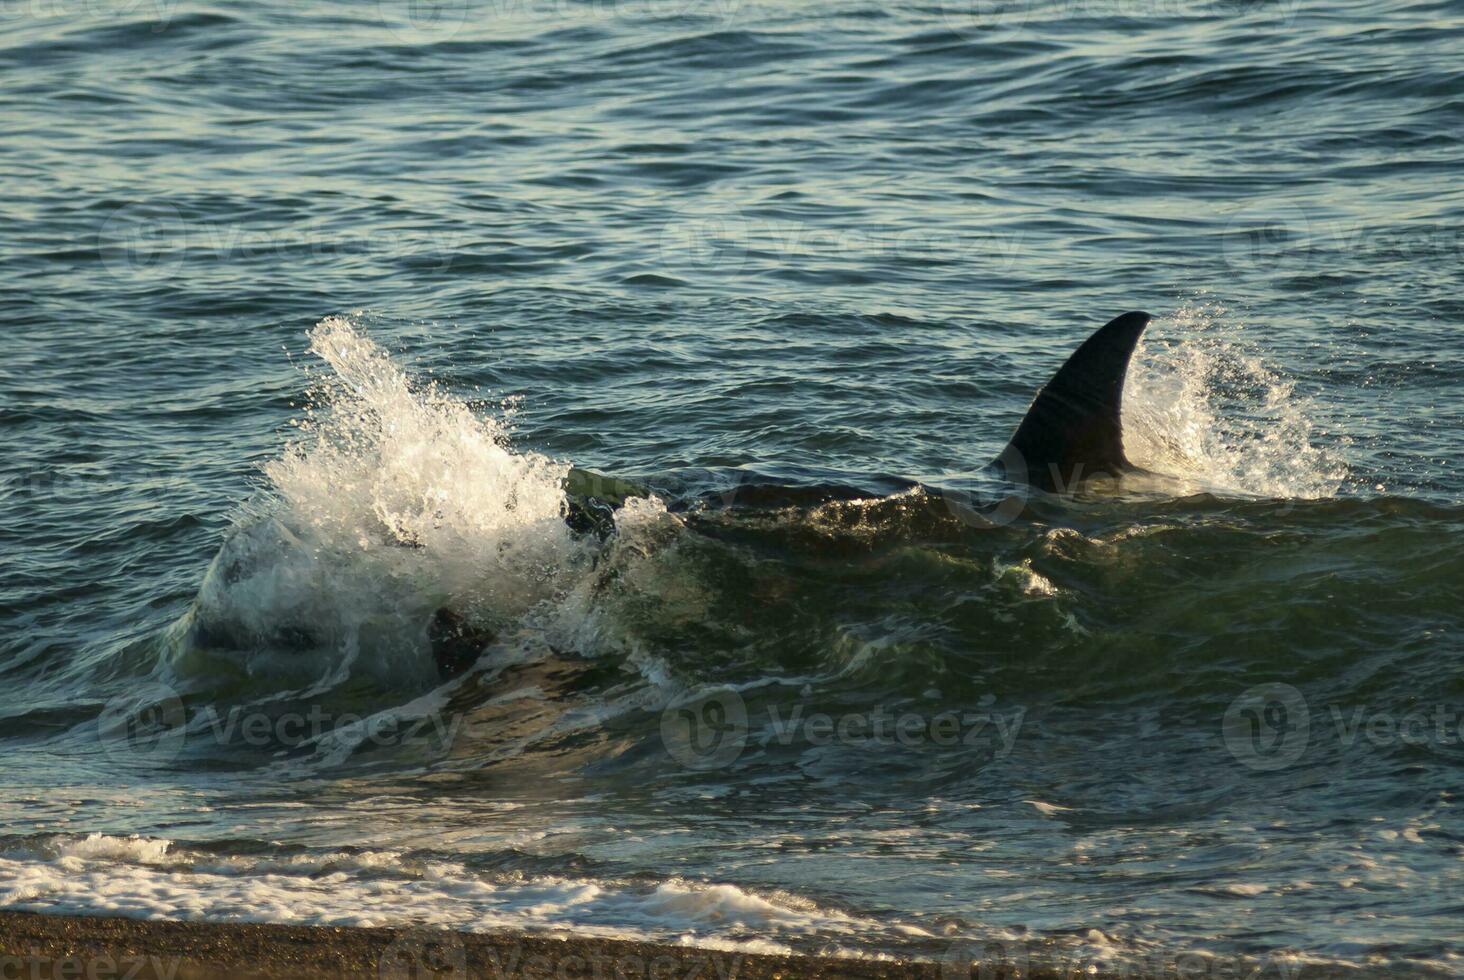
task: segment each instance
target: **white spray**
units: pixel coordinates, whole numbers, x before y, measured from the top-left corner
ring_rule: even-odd
[[[268,483],[263,499],[251,505],[207,576],[193,614],[203,645],[248,650],[244,672],[301,672],[319,688],[355,673],[387,680],[428,677],[432,668],[425,628],[434,611],[445,606],[487,628],[507,623],[570,586],[587,556],[562,519],[562,481],[570,467],[532,452],[511,452],[502,419],[476,412],[431,384],[417,385],[347,318],[331,317],[313,328],[310,350],[332,369],[316,387],[297,441],[263,469]]]
[[[1183,307],[1156,331],[1154,326],[1134,356],[1125,390],[1124,421],[1126,451],[1136,465],[1186,480],[1196,490],[1281,498],[1319,498],[1335,496],[1349,473],[1337,444],[1324,445],[1325,436],[1314,420],[1323,414],[1315,401],[1298,393],[1294,384],[1272,371],[1224,317],[1224,310],[1215,306]]]

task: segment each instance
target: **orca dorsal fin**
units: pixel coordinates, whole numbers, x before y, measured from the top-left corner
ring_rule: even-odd
[[[1108,322],[1077,349],[1038,394],[998,461],[1011,479],[1021,480],[1050,491],[1069,489],[1088,476],[1104,473],[1116,475],[1133,469],[1124,452],[1121,415],[1123,389],[1130,357],[1151,317],[1145,312],[1128,312]]]

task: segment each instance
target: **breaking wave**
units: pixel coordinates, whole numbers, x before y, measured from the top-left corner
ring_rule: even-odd
[[[410,926],[469,931],[572,931],[579,935],[676,943],[693,933],[701,947],[786,954],[800,941],[844,937],[852,946],[866,934],[889,931],[888,925],[820,907],[794,895],[772,891],[760,893],[732,886],[675,879],[653,882],[560,875],[484,874],[456,860],[384,850],[355,850],[230,856],[198,850],[165,839],[92,835],[51,835],[14,841],[0,848],[0,907],[41,912],[192,921],[261,922],[357,927]],[[909,936],[913,926],[895,933]]]
[[[227,670],[290,676],[321,690],[349,677],[427,681],[434,673],[427,636],[434,612],[446,607],[485,635],[498,633],[555,599],[564,599],[588,568],[591,551],[564,523],[567,464],[509,446],[506,405],[498,414],[482,412],[431,383],[418,384],[350,320],[332,316],[310,331],[310,349],[330,370],[318,376],[296,438],[281,457],[264,466],[264,493],[247,505],[207,574],[187,624],[180,669],[215,671],[228,659]]]
[[[310,350],[329,370],[317,374],[295,438],[279,458],[265,465],[263,493],[246,506],[207,574],[194,607],[177,630],[173,667],[184,676],[264,676],[317,693],[352,679],[431,686],[436,680],[429,631],[435,612],[449,608],[480,636],[591,655],[610,651],[634,659],[645,676],[669,686],[671,671],[656,652],[626,631],[637,617],[689,624],[710,618],[719,586],[685,563],[672,545],[681,522],[658,499],[630,499],[612,515],[620,532],[608,546],[565,525],[567,464],[510,444],[511,404],[487,412],[430,382],[418,383],[351,319],[331,316],[310,332]],[[1319,444],[1318,406],[1268,367],[1217,308],[1188,307],[1175,314],[1136,355],[1126,393],[1126,436],[1134,462],[1180,479],[1182,491],[1292,498],[1333,497],[1348,474],[1337,448]],[[607,582],[622,601],[607,609]]]

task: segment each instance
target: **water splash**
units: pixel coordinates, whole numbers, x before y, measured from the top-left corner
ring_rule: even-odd
[[[216,673],[219,657],[245,674],[289,674],[313,693],[361,676],[389,682],[435,679],[427,625],[444,606],[491,635],[504,638],[529,628],[544,647],[646,659],[635,624],[648,614],[658,626],[706,619],[708,596],[674,559],[680,522],[656,500],[632,500],[614,516],[620,533],[609,548],[572,535],[563,518],[568,464],[510,447],[505,414],[483,413],[429,382],[416,382],[349,318],[331,317],[313,328],[310,351],[325,364],[293,445],[263,469],[268,486],[215,558],[187,624],[185,650],[206,655],[198,673]],[[1138,465],[1177,477],[1195,490],[1291,498],[1335,496],[1347,469],[1313,422],[1320,410],[1244,345],[1218,308],[1180,309],[1135,358],[1127,390],[1125,421],[1129,453]]]
[[[1349,475],[1340,449],[1346,442],[1330,442],[1316,421],[1324,412],[1315,400],[1298,392],[1295,383],[1270,370],[1218,304],[1183,307],[1146,336],[1135,355],[1126,387],[1124,421],[1126,449],[1135,465],[1180,478],[1197,490],[1281,498],[1323,498],[1336,496]]]
[[[434,610],[444,607],[488,628],[509,622],[568,586],[584,557],[584,545],[575,541],[562,518],[567,464],[510,448],[504,418],[479,413],[431,383],[417,384],[347,317],[330,317],[312,329],[310,351],[330,368],[316,383],[296,441],[263,471],[269,483],[261,500],[252,504],[213,564],[195,605],[193,637],[203,646],[250,651],[246,672],[295,667],[316,671],[316,687],[332,686],[355,672],[387,678],[430,672],[426,628]]]

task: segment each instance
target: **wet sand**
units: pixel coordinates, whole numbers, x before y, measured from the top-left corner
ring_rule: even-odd
[[[351,978],[422,980],[426,978],[654,978],[662,980],[767,980],[774,978],[944,978],[959,973],[936,963],[895,963],[821,957],[753,955],[638,942],[575,937],[557,938],[508,934],[473,934],[386,928],[341,928],[262,924],[153,921],[0,912],[0,976],[9,980],[169,980]],[[980,976],[1002,977],[988,968]]]
[[[990,952],[962,945],[935,961],[898,962],[802,955],[766,955],[567,935],[444,932],[440,930],[301,926],[273,924],[149,921],[0,911],[0,980],[311,980],[329,978],[385,980],[518,980],[792,980],[796,978],[875,980],[1163,980],[1182,977],[1197,980],[1326,980],[1400,976],[1397,970],[1206,958],[1193,955],[1156,961],[1144,968],[1099,971],[1089,962],[1058,964],[978,962],[970,958]],[[1443,979],[1445,972],[1422,969],[1406,975]]]

